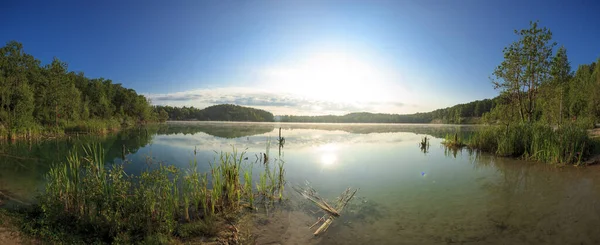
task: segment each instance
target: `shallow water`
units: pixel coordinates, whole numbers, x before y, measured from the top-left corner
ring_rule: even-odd
[[[599,244],[600,236],[597,227],[600,222],[600,192],[599,169],[595,167],[581,168],[568,167],[558,168],[549,165],[459,151],[454,152],[441,146],[441,136],[455,133],[468,134],[474,127],[426,125],[279,124],[253,123],[172,123],[165,127],[133,130],[101,137],[82,137],[31,144],[21,143],[0,145],[0,189],[24,201],[43,185],[43,176],[49,165],[61,161],[72,146],[84,142],[100,142],[107,151],[106,160],[120,162],[125,149],[126,171],[135,174],[160,161],[186,168],[191,160],[196,159],[200,168],[206,169],[215,156],[215,151],[230,151],[232,145],[247,152],[248,162],[254,162],[258,154],[266,151],[266,142],[271,139],[270,156],[279,154],[275,142],[280,126],[286,141],[281,158],[285,160],[287,204],[270,212],[268,216],[263,212],[258,212],[248,223],[257,234],[256,239],[259,244]],[[317,208],[291,191],[291,185],[304,184],[306,180],[325,198],[332,201],[347,187],[360,188],[354,200],[323,236],[314,238],[308,227],[317,220]],[[430,148],[425,153],[417,145],[425,135],[431,137]]]

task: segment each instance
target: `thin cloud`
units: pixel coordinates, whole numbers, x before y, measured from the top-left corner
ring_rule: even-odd
[[[400,109],[407,107],[405,103],[397,101],[369,101],[351,102],[329,101],[309,99],[298,95],[277,93],[256,89],[249,88],[231,87],[232,88],[203,89],[181,92],[165,94],[145,94],[154,104],[160,105],[183,106],[191,106],[202,108],[212,105],[221,104],[233,104],[254,107],[264,109],[272,112],[277,115],[286,114],[315,115],[331,114],[338,115],[354,112],[374,112],[397,113]]]

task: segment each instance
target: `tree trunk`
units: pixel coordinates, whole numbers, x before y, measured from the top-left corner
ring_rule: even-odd
[[[59,128],[58,127],[58,104],[55,104],[55,127]]]

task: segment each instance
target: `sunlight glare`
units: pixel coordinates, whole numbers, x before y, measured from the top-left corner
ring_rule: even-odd
[[[317,151],[319,151],[321,155],[321,159],[320,159],[322,167],[327,168],[331,168],[336,164],[338,160],[337,156],[337,152],[340,148],[338,144],[332,143],[328,143],[330,144],[325,144],[318,147]]]
[[[332,167],[337,161],[337,156],[333,153],[326,153],[321,156],[321,162],[324,168],[325,167]]]
[[[354,103],[358,106],[362,106],[361,102],[393,101],[403,97],[405,93],[395,85],[392,73],[368,61],[344,52],[320,52],[289,66],[277,67],[266,70],[266,86],[272,89],[296,94],[308,99],[333,102]]]

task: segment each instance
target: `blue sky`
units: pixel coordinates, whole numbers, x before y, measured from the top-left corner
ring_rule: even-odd
[[[502,49],[516,39],[513,29],[527,28],[530,20],[539,20],[541,25],[552,29],[554,41],[566,47],[573,67],[594,61],[600,56],[600,29],[596,27],[600,20],[600,4],[595,1],[482,1],[476,0],[368,1],[65,1],[11,1],[0,3],[0,41],[4,43],[13,40],[23,43],[25,50],[46,63],[57,57],[69,64],[69,71],[83,71],[89,77],[105,77],[148,96],[157,104],[205,106],[218,103],[234,103],[263,108],[278,114],[340,114],[352,111],[407,113],[427,111],[497,95],[490,83],[489,76],[502,59]]]

